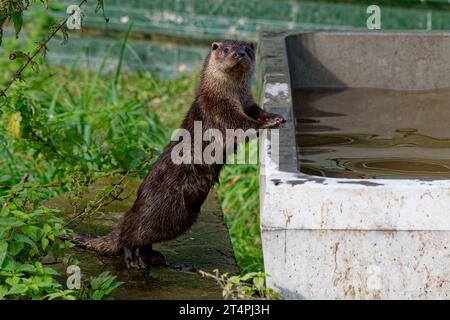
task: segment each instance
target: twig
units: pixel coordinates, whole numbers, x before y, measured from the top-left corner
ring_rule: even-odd
[[[114,184],[113,188],[102,196],[102,197],[95,201],[94,205],[90,208],[86,208],[80,213],[76,215],[72,218],[65,224],[66,226],[78,219],[82,219],[93,215],[99,211],[102,208],[117,200],[125,200],[118,197],[123,192],[124,188],[122,186],[128,176],[131,174],[138,172],[143,169],[145,165],[151,161],[152,157],[150,154],[137,168],[131,169],[126,172],[121,178],[118,183]]]
[[[31,134],[35,139],[37,141],[41,143],[47,147],[54,153],[63,161],[65,161],[67,158],[59,152],[56,148],[50,141],[46,141],[33,130],[32,129]]]
[[[0,18],[0,45],[1,47],[3,36],[3,25],[6,20],[6,18]]]
[[[44,184],[36,184],[23,186],[23,189],[37,189],[56,188],[61,187],[67,184],[68,180],[67,179],[65,180],[61,180],[50,183]],[[92,181],[90,182],[95,182],[99,179],[119,174],[125,174],[129,171],[120,169],[116,169],[98,176],[94,177]],[[9,189],[12,187],[9,185],[0,186],[0,190]],[[91,170],[91,172],[99,172],[103,173],[103,171],[97,171]],[[135,173],[138,171],[134,171],[131,173]]]
[[[16,192],[11,193],[7,198],[4,203],[2,207],[2,209],[6,208],[7,205],[16,197],[20,194],[20,191],[16,191]],[[23,186],[28,180],[29,178],[29,173],[26,173],[22,178],[19,183],[19,185]]]
[[[225,290],[228,280],[224,275],[220,276],[219,274],[219,270],[214,268],[213,273],[215,274],[213,274],[199,270],[198,273],[203,277],[209,278],[215,280],[221,288],[224,291],[222,292],[224,300],[228,300],[234,296],[238,295],[239,291],[235,289],[231,289]],[[244,299],[249,299],[249,297],[240,297]]]
[[[6,96],[6,92],[12,85],[16,80],[20,78],[21,74],[41,51],[41,50],[45,48],[47,44],[57,33],[57,32],[61,30],[67,22],[70,16],[72,16],[75,12],[74,10],[69,16],[64,19],[62,23],[53,30],[44,42],[40,43],[31,56],[14,72],[13,76],[2,91],[0,91],[0,96]],[[78,6],[81,7],[88,0],[82,0]],[[0,109],[2,106],[0,104]]]

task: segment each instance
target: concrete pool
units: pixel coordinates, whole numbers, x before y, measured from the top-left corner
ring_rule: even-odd
[[[279,291],[286,299],[450,299],[450,173],[450,103],[446,98],[450,84],[450,32],[368,32],[290,31],[261,33],[259,78],[262,105],[264,109],[285,115],[287,123],[281,130],[268,133],[261,141],[260,199],[263,246],[268,285]]]

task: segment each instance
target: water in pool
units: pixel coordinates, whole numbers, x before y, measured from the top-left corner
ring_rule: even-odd
[[[314,88],[293,90],[294,111],[296,120],[296,137],[299,155],[299,165],[302,172],[313,175],[347,178],[397,178],[430,179],[450,179],[450,90],[416,91],[401,91],[359,88],[343,89]]]

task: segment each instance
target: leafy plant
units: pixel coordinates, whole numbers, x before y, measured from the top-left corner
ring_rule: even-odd
[[[55,260],[59,258],[65,249],[70,248],[71,244],[60,240],[59,237],[69,232],[64,228],[63,218],[57,216],[54,211],[37,204],[38,196],[34,195],[33,189],[24,189],[30,185],[25,183],[13,186],[9,193],[0,197],[0,204],[2,208],[0,212],[0,299],[22,299],[26,298],[39,299],[46,294],[59,292],[63,287],[54,277],[59,275],[53,268],[45,266],[41,261],[46,257],[52,256]],[[15,195],[11,199],[11,193]]]
[[[39,201],[46,195],[33,188],[33,184],[24,180],[7,191],[0,193],[0,204],[1,208],[0,215],[0,299],[97,299],[111,299],[111,293],[122,284],[116,281],[115,277],[106,272],[92,278],[78,290],[65,290],[60,282],[61,276],[51,265],[55,262],[61,262],[66,265],[78,263],[65,253],[72,246],[71,244],[60,239],[71,231],[66,228],[64,219],[55,211],[42,206]],[[50,266],[46,265],[46,261],[51,261]]]
[[[19,56],[23,61],[7,83],[4,89],[0,90],[0,96],[6,96],[6,92],[10,89],[14,82],[21,78],[23,72],[30,65],[36,67],[39,65],[34,61],[41,55],[45,55],[48,50],[47,44],[59,33],[62,33],[63,40],[63,44],[68,41],[69,35],[66,24],[68,20],[75,12],[71,12],[67,17],[61,21],[54,20],[52,25],[49,29],[48,33],[43,40],[38,41],[36,46],[29,52],[21,51],[14,51],[9,56],[11,60],[16,60]],[[45,5],[48,10],[48,0],[41,0],[37,1],[29,0],[2,0],[0,3],[0,46],[2,45],[3,37],[3,27],[7,21],[11,21],[14,27],[16,40],[18,38],[24,23],[24,12],[33,4],[39,3]],[[97,0],[95,12],[101,12],[106,22],[108,22],[108,18],[105,16],[103,0]],[[80,7],[88,1],[86,0],[80,0],[77,7]]]
[[[59,275],[47,261],[77,264],[65,254],[70,245],[58,237],[71,232],[66,226],[69,221],[63,220],[58,213],[41,205],[42,201],[68,191],[73,202],[98,178],[111,175],[142,175],[150,165],[149,155],[157,156],[170,137],[171,131],[163,126],[154,109],[183,105],[185,97],[193,91],[191,75],[171,80],[161,79],[149,73],[122,75],[118,67],[112,78],[103,71],[109,53],[96,71],[61,68],[51,68],[44,64],[40,65],[39,72],[29,72],[25,81],[14,82],[0,109],[0,206],[1,210],[0,255],[0,298],[5,299],[110,299],[114,290],[120,285],[112,275],[106,273],[82,282],[82,290],[66,290],[63,284],[63,275]],[[112,199],[120,196],[121,183],[100,190],[96,199],[89,203],[79,218],[93,214]],[[13,69],[10,62],[0,57],[0,65],[3,71]],[[116,45],[126,48],[125,41]],[[125,54],[123,49],[119,59],[123,59]],[[3,43],[8,47],[12,43]]]
[[[111,275],[109,272],[102,272],[99,276],[91,278],[89,285],[85,290],[86,294],[86,298],[92,300],[111,300],[112,298],[111,293],[120,286],[123,282],[116,282],[116,277]]]
[[[112,293],[120,284],[108,273],[103,273],[83,283],[81,290],[65,290],[58,273],[46,261],[51,261],[75,264],[76,260],[70,262],[64,252],[72,245],[59,239],[71,231],[66,226],[67,222],[56,212],[41,205],[42,201],[62,192],[69,191],[74,195],[80,194],[94,181],[102,176],[116,174],[142,174],[139,170],[133,171],[137,164],[148,158],[148,154],[158,153],[168,134],[159,121],[158,117],[147,107],[146,102],[132,98],[123,99],[120,70],[112,82],[102,74],[104,62],[96,72],[61,69],[52,69],[42,65],[39,73],[31,73],[26,82],[16,82],[12,87],[9,95],[4,97],[0,115],[0,238],[0,299],[110,299]],[[93,212],[111,197],[117,197],[115,186],[111,191],[105,190],[99,197],[102,201],[87,213]],[[68,71],[74,76],[67,80]],[[10,66],[0,59],[0,64]]]
[[[18,177],[24,170],[32,174],[32,178],[47,182],[59,178],[63,178],[69,174],[79,178],[71,179],[73,183],[92,173],[107,172],[120,168],[128,170],[143,162],[149,153],[157,155],[170,135],[161,124],[159,118],[148,107],[148,101],[134,98],[126,98],[118,92],[122,92],[118,80],[108,81],[106,76],[101,77],[107,56],[103,62],[95,73],[86,70],[82,72],[64,69],[51,70],[46,68],[37,75],[31,75],[26,83],[15,83],[14,94],[4,99],[4,107],[0,113],[7,126],[0,128],[0,134],[3,138],[3,153],[16,156],[5,157],[5,162],[12,176]],[[66,75],[69,72],[72,76],[69,80]],[[52,79],[42,82],[47,76]],[[25,164],[25,168],[17,163]]]
[[[78,299],[91,300],[113,300],[112,292],[124,283],[116,281],[116,276],[112,276],[108,271],[102,273],[96,277],[92,277],[87,281],[85,281],[79,291],[77,290],[60,290],[49,294],[44,297],[45,299],[52,300],[58,299],[63,300],[74,300]]]
[[[272,289],[265,286],[265,282],[266,274],[259,272],[251,272],[244,275],[230,275],[227,273],[220,275],[218,269],[213,270],[213,274],[202,271],[199,272],[202,276],[210,278],[217,282],[223,290],[223,296],[225,300],[233,299],[258,300],[269,300],[280,299],[279,294]]]

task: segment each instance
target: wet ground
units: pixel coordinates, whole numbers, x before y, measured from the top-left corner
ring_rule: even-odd
[[[115,299],[221,299],[223,290],[212,280],[201,277],[196,271],[201,270],[208,272],[218,268],[221,274],[225,272],[234,273],[238,272],[226,226],[223,221],[222,211],[213,190],[203,206],[197,222],[192,229],[177,239],[154,246],[154,249],[164,254],[169,265],[168,267],[153,267],[143,271],[128,271],[120,257],[104,257],[79,249],[72,249],[79,262],[83,276],[88,277],[97,275],[104,271],[108,271],[117,276],[119,281],[125,282],[114,294]],[[115,201],[102,209],[92,218],[77,225],[75,229],[79,232],[101,235],[108,233],[117,222],[121,215],[131,207],[140,181],[129,178],[122,196],[126,200]],[[92,186],[87,194],[74,207],[64,195],[50,201],[46,206],[59,209],[65,214],[72,215],[76,212],[81,212],[89,200],[95,199],[96,191],[112,182],[104,180]]]

